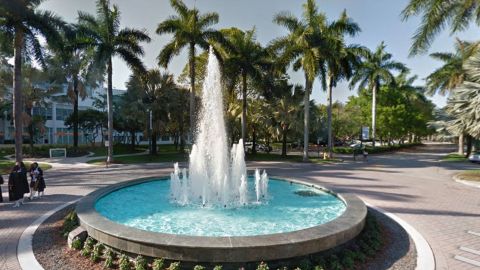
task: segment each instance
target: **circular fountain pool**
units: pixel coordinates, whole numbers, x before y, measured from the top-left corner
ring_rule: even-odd
[[[295,180],[282,180],[271,178],[269,185],[269,197],[260,204],[252,202],[245,206],[235,208],[213,207],[203,207],[199,205],[181,206],[171,202],[169,196],[169,177],[153,179],[142,179],[124,182],[98,190],[83,198],[77,205],[77,212],[81,226],[86,229],[90,236],[112,247],[130,253],[153,257],[190,262],[237,263],[286,259],[321,252],[345,243],[359,234],[363,228],[367,211],[364,203],[352,194],[335,194],[319,186]]]
[[[95,205],[95,209],[102,215],[117,223],[147,231],[194,236],[251,236],[290,232],[317,226],[335,219],[345,211],[346,206],[342,200],[331,194],[317,188],[271,178],[269,182],[269,196],[258,203],[254,198],[249,199],[252,203],[240,207],[208,206],[204,207],[196,204],[183,206],[177,204],[168,196],[170,187],[169,181],[162,180],[152,181],[123,188],[108,194],[98,200]],[[248,194],[254,194],[253,185],[254,178],[250,178],[249,185],[252,189]]]

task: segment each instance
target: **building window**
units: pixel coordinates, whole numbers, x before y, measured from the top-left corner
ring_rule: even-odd
[[[56,120],[64,121],[67,117],[68,118],[73,111],[74,110],[69,109],[57,108],[56,111]]]
[[[162,136],[161,139],[163,141],[170,141],[170,137],[168,136]]]

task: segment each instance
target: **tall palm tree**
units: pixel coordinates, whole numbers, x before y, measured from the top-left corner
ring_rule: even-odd
[[[140,58],[138,58],[144,55],[144,49],[138,44],[141,42],[150,42],[150,39],[145,30],[140,30],[129,28],[120,29],[120,13],[118,8],[115,4],[110,8],[110,0],[96,0],[97,12],[96,17],[87,13],[79,12],[79,32],[87,39],[86,41],[94,50],[94,57],[95,61],[102,69],[106,67],[107,79],[107,97],[108,119],[108,139],[109,143],[108,148],[107,163],[112,162],[113,158],[113,107],[112,100],[113,96],[112,85],[112,78],[113,68],[112,61],[113,57],[118,56],[127,63],[127,65],[135,71],[144,72],[145,68]]]
[[[338,20],[327,25],[323,31],[324,35],[328,36],[327,40],[330,48],[328,57],[325,58],[327,70],[326,81],[327,99],[328,105],[327,110],[328,155],[330,159],[332,157],[333,145],[332,122],[332,90],[341,79],[348,79],[352,76],[354,67],[360,63],[360,54],[366,50],[362,47],[355,45],[347,45],[345,41],[345,35],[354,36],[360,31],[360,27],[352,19],[348,17],[346,11],[343,11]]]
[[[51,12],[47,11],[39,10],[38,6],[44,1],[40,0],[26,0],[20,1],[0,0],[0,35],[2,40],[8,40],[12,42],[14,55],[13,94],[14,128],[15,130],[15,157],[16,161],[22,161],[23,157],[22,153],[23,131],[22,115],[23,111],[22,90],[22,62],[25,57],[31,57],[45,67],[44,58],[44,49],[39,39],[40,35],[45,38],[48,44],[58,44],[59,39],[58,29],[63,27],[64,23],[60,18]]]
[[[367,50],[363,56],[362,64],[356,69],[350,83],[350,87],[353,88],[358,84],[359,91],[368,87],[372,94],[372,141],[372,145],[375,146],[376,132],[376,95],[382,84],[389,84],[394,83],[394,76],[391,71],[406,71],[407,69],[402,63],[392,60],[392,54],[385,52],[385,44],[382,42],[376,49],[374,52]]]
[[[269,65],[269,60],[267,51],[262,47],[260,43],[256,41],[255,34],[255,29],[245,32],[237,28],[223,29],[222,32],[232,48],[227,48],[227,52],[224,61],[225,69],[230,71],[228,74],[230,80],[241,79],[242,99],[242,104],[241,133],[244,145],[246,141],[247,119],[247,79],[256,80],[254,79],[260,80],[262,76],[262,70]]]
[[[87,96],[87,87],[96,87],[103,79],[102,71],[98,70],[96,66],[92,63],[91,51],[86,49],[87,44],[83,42],[82,38],[78,33],[76,25],[68,25],[62,33],[63,42],[63,46],[54,50],[52,56],[48,60],[49,71],[53,79],[53,83],[61,87],[67,84],[67,93],[68,101],[72,103],[73,107],[73,113],[72,117],[73,123],[73,144],[75,151],[78,147],[79,135],[79,99],[84,100]]]
[[[409,3],[402,12],[402,17],[406,20],[413,16],[421,14],[421,23],[413,37],[413,43],[410,49],[410,54],[413,55],[426,52],[437,34],[445,28],[449,27],[452,34],[466,29],[472,21],[479,26],[480,24],[480,0],[462,0],[450,1],[428,0],[410,0]]]
[[[272,45],[272,49],[281,49],[283,53],[279,61],[288,64],[293,63],[293,69],[296,71],[302,69],[305,77],[304,114],[304,141],[303,160],[308,162],[309,130],[310,93],[312,92],[314,80],[318,74],[325,74],[325,70],[322,53],[321,40],[322,37],[320,29],[326,20],[325,14],[319,12],[314,0],[308,0],[303,6],[303,15],[301,19],[297,19],[294,15],[285,12],[278,14],[274,17],[274,22],[286,28],[290,32],[287,36],[276,39]]]
[[[197,8],[190,9],[180,0],[170,0],[171,5],[177,14],[168,18],[159,24],[155,32],[160,35],[167,34],[173,34],[173,38],[161,51],[158,57],[159,66],[167,67],[173,57],[179,54],[184,47],[188,47],[189,51],[190,81],[190,128],[192,132],[195,127],[194,114],[195,116],[195,65],[196,47],[197,45],[204,50],[208,49],[210,40],[223,43],[223,38],[221,33],[209,27],[219,22],[219,17],[217,13],[211,12],[201,14]]]
[[[444,95],[448,94],[449,95],[459,86],[464,82],[467,76],[467,73],[464,66],[468,59],[478,53],[480,47],[478,42],[471,43],[457,39],[455,46],[455,52],[432,53],[430,56],[435,59],[443,62],[444,64],[429,75],[426,79],[426,93],[429,95],[433,95],[437,93]],[[458,131],[458,153],[463,156],[464,153],[464,132],[459,128],[463,125],[456,125],[455,131]]]

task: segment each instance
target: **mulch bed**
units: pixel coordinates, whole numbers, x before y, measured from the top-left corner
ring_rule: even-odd
[[[98,263],[94,263],[88,258],[81,256],[79,251],[67,248],[67,241],[60,233],[65,215],[74,207],[72,206],[62,210],[49,217],[44,223],[40,225],[33,237],[33,251],[37,260],[45,269],[52,270],[98,270],[103,269],[103,259]],[[375,217],[380,226],[383,239],[384,239],[383,246],[374,257],[369,259],[362,265],[357,265],[354,269],[383,270],[381,269],[402,270],[415,269],[416,265],[416,251],[413,241],[403,229],[402,227],[386,216],[370,208],[368,212]]]

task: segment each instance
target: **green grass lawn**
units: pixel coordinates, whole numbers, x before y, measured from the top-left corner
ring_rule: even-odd
[[[15,161],[7,160],[0,160],[0,173],[3,174],[9,174],[11,170],[15,164]],[[44,163],[39,163],[40,168],[44,170],[44,171],[50,169],[51,167],[51,165]],[[25,162],[27,169],[30,167],[31,163],[32,162]]]
[[[465,171],[457,175],[458,178],[462,180],[473,181],[479,181],[480,183],[480,170],[467,170],[469,171]]]
[[[114,145],[114,150],[113,148],[114,155],[116,155],[131,154],[144,152],[147,148],[136,146],[133,150],[130,145],[125,145],[121,144],[123,145]],[[96,148],[87,149],[90,151],[94,153],[93,157],[106,156],[107,154],[107,148],[105,147],[94,147]]]
[[[446,156],[442,157],[441,161],[456,162],[461,162],[466,161],[468,160],[466,156],[462,155],[460,155],[457,153],[451,153]]]

